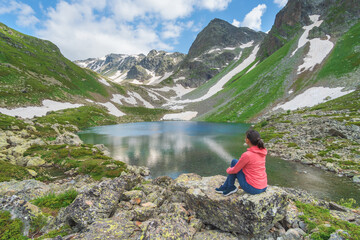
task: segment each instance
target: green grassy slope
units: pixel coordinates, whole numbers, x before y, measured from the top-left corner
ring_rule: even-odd
[[[239,60],[230,62],[228,66],[223,69],[216,75],[204,84],[187,94],[182,97],[184,99],[195,99],[200,97],[206,94],[212,86],[213,86],[223,77],[233,69],[244,61],[251,53],[254,48],[255,47],[248,47],[250,48],[245,48],[242,52],[241,56]]]
[[[360,64],[360,22],[358,22],[346,33],[338,40],[334,49],[323,67],[319,72],[317,76],[317,80],[325,79],[330,76],[339,77],[343,76],[346,74],[351,73],[355,71],[359,68]]]
[[[38,104],[44,99],[49,99],[58,100],[69,99],[75,95],[92,98],[91,93],[95,93],[101,96],[107,97],[108,93],[105,86],[97,81],[97,77],[96,73],[82,69],[63,56],[58,48],[50,42],[22,34],[0,23],[0,106],[5,107],[29,104]]]
[[[267,106],[283,95],[283,85],[284,81],[293,68],[293,62],[283,60],[296,40],[292,40],[268,58],[259,64],[250,72],[246,73],[247,69],[235,76],[233,80],[226,85],[224,90],[220,94],[227,97],[227,101],[216,108],[208,114],[201,118],[202,120],[213,121],[229,121],[233,122],[246,121],[261,111]]]
[[[277,100],[283,97],[285,87],[289,84],[295,87],[296,92],[301,91],[318,83],[327,86],[338,86],[347,87],[352,89],[359,85],[360,80],[356,74],[359,70],[360,58],[360,22],[352,27],[342,36],[338,40],[333,50],[322,66],[304,75],[294,75],[293,72],[301,61],[302,54],[298,54],[291,58],[287,57],[289,50],[293,48],[297,41],[298,37],[293,39],[273,54],[259,64],[251,71],[246,73],[247,69],[237,75],[227,84],[225,89],[218,94],[218,103],[212,111],[200,117],[199,120],[216,121],[225,121],[238,122],[249,121]]]

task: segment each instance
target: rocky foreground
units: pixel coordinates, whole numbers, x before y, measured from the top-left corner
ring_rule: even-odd
[[[14,218],[18,218],[25,223],[24,235],[28,235],[31,218],[41,215],[46,216],[46,223],[39,232],[44,234],[67,226],[69,234],[45,239],[89,239],[236,239],[308,239],[308,222],[301,217],[305,214],[295,204],[299,202],[309,203],[329,209],[334,218],[355,226],[360,224],[360,212],[336,204],[315,199],[306,193],[292,189],[287,189],[270,186],[266,192],[258,195],[250,195],[240,190],[235,194],[225,197],[215,192],[214,188],[219,186],[225,180],[224,176],[201,177],[195,174],[184,174],[175,179],[164,176],[151,180],[146,177],[150,172],[145,168],[137,168],[129,166],[129,171],[114,179],[103,179],[99,181],[95,181],[86,176],[79,176],[47,184],[34,180],[12,181],[0,183],[0,208],[9,211]],[[40,208],[32,204],[31,200],[52,192],[59,193],[73,188],[79,193],[73,202],[66,207],[61,209],[55,217],[44,214]],[[331,239],[341,239],[349,233],[339,230],[331,234]],[[311,231],[315,232],[322,230],[318,228]]]

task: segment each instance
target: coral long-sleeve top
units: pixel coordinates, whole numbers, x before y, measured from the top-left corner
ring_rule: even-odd
[[[248,148],[246,152],[242,154],[239,160],[234,167],[230,167],[226,170],[228,174],[237,174],[241,169],[245,175],[245,178],[248,184],[249,184],[255,188],[260,189],[267,187],[267,177],[265,164],[266,160],[267,150],[265,149],[261,149],[256,146],[251,146],[253,147]]]

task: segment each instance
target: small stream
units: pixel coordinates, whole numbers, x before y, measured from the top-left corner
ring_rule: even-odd
[[[113,158],[134,165],[146,166],[150,168],[152,177],[165,175],[175,178],[184,173],[196,173],[202,176],[226,175],[226,170],[232,158],[239,158],[247,148],[244,144],[245,132],[249,128],[248,124],[194,122],[178,122],[150,122],[132,123],[89,128],[77,133],[85,143],[106,145],[109,149]],[[360,204],[360,187],[346,178],[309,166],[268,156],[266,164],[269,184],[279,186],[296,188],[305,190],[317,197],[328,200],[337,201],[342,198],[353,198]]]

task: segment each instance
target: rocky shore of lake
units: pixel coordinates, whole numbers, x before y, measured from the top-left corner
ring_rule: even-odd
[[[241,190],[232,195],[225,197],[215,192],[214,188],[222,184],[226,180],[224,176],[201,177],[195,174],[183,174],[175,179],[165,176],[152,179],[146,176],[150,173],[147,168],[130,166],[128,171],[113,179],[104,179],[96,182],[87,176],[80,176],[47,184],[34,180],[12,181],[0,183],[0,209],[9,211],[13,217],[21,219],[24,223],[24,235],[28,233],[31,219],[40,215],[46,216],[46,224],[41,229],[41,235],[68,225],[69,232],[67,236],[48,238],[53,240],[88,239],[232,239],[309,239],[307,223],[300,217],[304,214],[296,207],[297,201],[321,206],[329,210],[332,215],[340,220],[359,225],[360,221],[360,211],[347,208],[334,203],[316,199],[303,191],[292,189],[269,186],[266,192],[258,195],[250,195]],[[73,188],[80,193],[69,206],[61,209],[56,216],[49,216],[43,213],[41,209],[33,204],[31,200],[50,193],[60,193]],[[334,233],[333,239],[343,239],[341,234]]]
[[[261,119],[257,126],[260,126],[262,135],[266,136],[270,136],[270,140],[266,142],[266,146],[269,150],[269,155],[278,156],[286,160],[297,161],[307,165],[312,165],[321,169],[333,172],[341,176],[345,176],[352,178],[353,182],[360,183],[360,126],[351,123],[359,121],[359,119],[353,118],[345,111],[325,111],[316,110],[308,111],[301,111],[291,112],[291,114],[281,113]]]

